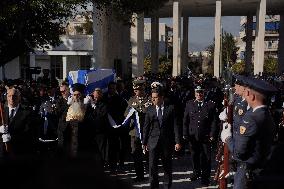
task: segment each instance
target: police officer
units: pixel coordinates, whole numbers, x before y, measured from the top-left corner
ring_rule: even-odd
[[[201,183],[205,185],[209,185],[209,181],[211,168],[211,143],[214,139],[216,134],[216,108],[214,102],[204,100],[204,90],[199,85],[195,90],[195,100],[191,100],[187,103],[184,114],[183,123],[183,138],[190,141],[190,149],[192,153],[192,157],[193,173],[190,177],[192,181],[198,179],[201,175]]]
[[[141,128],[140,133],[138,131],[136,126],[135,128],[135,124],[131,124],[131,129],[129,133],[131,137],[131,152],[133,156],[136,175],[136,177],[134,181],[138,182],[144,180],[144,175],[143,158],[142,145],[140,137],[142,133],[142,127],[144,124],[145,116],[146,112],[146,108],[152,104],[150,98],[146,95],[145,90],[145,80],[139,79],[137,79],[133,81],[133,88],[135,95],[129,99],[128,104],[125,114],[126,117],[132,107],[133,108],[138,112],[140,128]]]
[[[222,133],[221,131],[221,140],[227,144],[231,152],[233,157],[237,162],[237,171],[234,177],[234,189],[243,189],[249,187],[250,181],[254,177],[252,177],[255,170],[263,167],[269,156],[273,139],[275,125],[267,107],[266,104],[267,97],[269,93],[276,92],[276,88],[275,88],[263,80],[251,78],[245,78],[248,85],[244,92],[244,97],[248,103],[252,110],[247,112],[244,116],[239,124],[234,126],[239,130],[232,138],[231,125],[224,122]]]

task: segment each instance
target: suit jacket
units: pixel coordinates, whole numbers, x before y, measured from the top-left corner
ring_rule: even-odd
[[[149,106],[146,112],[145,121],[143,131],[143,145],[148,145],[149,149],[153,149],[157,147],[158,142],[169,148],[176,143],[176,144],[180,144],[180,132],[177,120],[177,116],[175,115],[174,106],[172,105],[164,105],[163,115],[162,120],[162,124],[159,123],[157,115],[156,106],[152,105],[153,106]]]
[[[216,121],[216,110],[214,102],[210,101],[204,101],[202,106],[200,110],[198,108],[198,102],[194,100],[190,100],[187,104],[185,109],[183,121],[183,136],[189,137],[195,137],[197,141],[198,140],[207,142],[210,137],[216,137],[217,126]]]
[[[7,106],[4,110],[4,117],[5,123],[8,123],[8,132],[10,133],[11,137],[11,141],[9,142],[10,150],[14,155],[25,155],[30,154],[35,152],[38,140],[38,121],[32,113],[32,111],[25,109],[20,105],[19,108],[14,116],[10,121],[9,118],[9,109]],[[1,139],[1,143],[2,143],[1,147],[5,147],[4,146],[2,142],[2,137]]]

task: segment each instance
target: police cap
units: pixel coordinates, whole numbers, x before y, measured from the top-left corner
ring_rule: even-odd
[[[203,93],[204,91],[204,90],[201,86],[197,86],[195,89],[195,92],[199,93]]]
[[[247,77],[240,75],[234,75],[235,80],[235,84],[243,86],[247,86]]]
[[[274,86],[267,82],[261,79],[251,78],[247,78],[246,80],[248,88],[252,89],[264,95],[270,95],[277,92],[278,90]]]

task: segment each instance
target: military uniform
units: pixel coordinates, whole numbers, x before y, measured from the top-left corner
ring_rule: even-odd
[[[183,121],[183,134],[184,138],[189,140],[192,154],[193,175],[191,177],[192,180],[196,180],[201,175],[202,182],[208,184],[210,176],[211,166],[211,144],[212,138],[214,138],[216,134],[217,129],[216,120],[216,110],[215,103],[211,101],[204,101],[200,102],[196,100],[190,100],[187,104],[185,109]]]
[[[274,124],[273,119],[267,107],[263,104],[255,107],[246,113],[238,124],[234,125],[236,131],[235,131],[234,135],[230,134],[230,127],[226,128],[224,126],[221,136],[222,141],[227,143],[229,149],[232,154],[233,158],[237,161],[237,169],[236,173],[234,177],[234,189],[244,189],[248,187],[254,173],[256,169],[263,168],[264,164],[266,163],[271,150],[271,147],[273,139],[275,125]],[[266,91],[271,92],[275,90],[272,86],[263,81],[255,79],[247,78],[248,88],[252,89],[260,93],[265,96],[267,94]]]
[[[134,160],[135,171],[136,173],[137,178],[144,178],[143,156],[141,139],[138,137],[140,137],[140,133],[138,131],[135,127],[133,121],[130,127],[131,129],[129,133],[131,137],[131,152],[133,156]],[[128,107],[125,113],[129,112],[130,108],[134,108],[138,113],[140,124],[140,131],[142,135],[142,128],[144,124],[146,111],[147,107],[151,105],[152,104],[150,99],[145,95],[144,97],[140,97],[136,96],[131,97],[128,102]]]
[[[248,104],[246,100],[241,97],[237,95],[234,96],[236,96],[234,102],[233,119],[233,135],[236,134],[237,134],[238,130],[238,126],[242,120],[242,119],[247,111],[249,110],[248,108]],[[236,124],[236,128],[235,126]]]
[[[152,103],[150,98],[145,94],[144,95],[138,96],[135,95],[128,100],[128,106],[125,112],[125,118],[129,112],[130,109],[133,108],[138,112],[140,128],[140,134],[134,123],[135,119],[131,119],[130,130],[129,134],[131,138],[131,152],[133,156],[134,161],[134,165],[137,178],[138,181],[144,179],[143,155],[142,146],[140,136],[143,137],[142,135],[143,127],[145,119],[146,110]],[[144,90],[144,85],[145,81],[143,80],[134,80],[133,83],[133,89],[136,90]],[[134,114],[131,116],[135,116]]]

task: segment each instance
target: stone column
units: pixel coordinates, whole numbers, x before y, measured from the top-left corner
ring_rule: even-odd
[[[189,18],[188,16],[184,16],[183,19],[183,32],[182,49],[182,72],[183,74],[186,70],[188,62],[188,30]]]
[[[132,77],[135,77],[143,75],[144,71],[144,15],[142,14],[136,15],[136,14],[132,17],[134,17],[134,24],[135,25],[131,26],[131,37],[132,55]]]
[[[35,54],[31,53],[30,52],[29,63],[30,67],[36,67],[35,56]]]
[[[179,1],[174,1],[173,4],[173,65],[172,76],[177,76],[181,74],[181,10]]]
[[[151,72],[154,73],[158,73],[159,57],[159,19],[155,14],[152,18],[151,16]]]
[[[264,40],[265,34],[265,25],[266,7],[266,0],[260,0],[260,2],[257,8],[256,21],[255,41],[254,56],[254,74],[262,74],[263,70],[264,60],[265,44]]]
[[[221,40],[221,1],[219,0],[217,0],[216,3],[215,21],[215,41],[214,58],[214,77],[215,75],[218,79],[219,78],[221,73],[220,64],[220,56],[221,50],[220,52]]]
[[[98,68],[101,67],[102,59],[102,24],[103,24],[101,19],[103,16],[103,12],[100,10],[96,8],[95,3],[93,6],[93,49],[92,66],[90,67],[94,68]]]
[[[281,74],[284,72],[284,15],[280,15],[280,26],[279,35],[278,52],[278,73]]]
[[[67,68],[67,56],[62,56],[63,71],[63,80],[68,77],[69,70]]]
[[[248,15],[247,17],[246,28],[246,43],[245,60],[245,70],[246,74],[251,74],[252,62],[252,49],[253,27],[253,17],[252,15]]]

